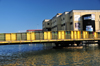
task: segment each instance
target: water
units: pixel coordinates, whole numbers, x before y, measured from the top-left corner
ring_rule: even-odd
[[[42,45],[44,44],[24,44],[22,45],[0,45],[0,65],[3,66],[15,66],[13,65],[18,66],[41,66],[39,65],[46,66],[99,66],[100,64],[100,47],[98,46],[85,47],[81,49],[55,49],[51,48],[55,45],[49,44],[45,45],[47,44]]]

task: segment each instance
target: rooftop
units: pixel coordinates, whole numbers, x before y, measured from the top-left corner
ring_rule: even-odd
[[[100,12],[100,10],[71,10],[74,12]]]

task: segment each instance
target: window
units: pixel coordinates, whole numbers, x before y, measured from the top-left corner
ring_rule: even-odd
[[[46,24],[49,25],[49,23]]]
[[[72,17],[73,16],[70,16],[70,20]]]
[[[65,20],[65,18],[62,19]]]
[[[71,21],[70,25],[74,24],[72,23]]]

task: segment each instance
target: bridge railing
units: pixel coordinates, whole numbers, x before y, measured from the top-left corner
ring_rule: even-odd
[[[49,31],[41,32],[43,31],[39,32],[33,32],[19,33],[0,33],[0,41],[27,41],[42,40],[63,40],[65,39],[68,40],[66,39],[71,40],[78,40],[83,39],[81,40],[90,39],[95,39],[100,40],[100,32],[95,32],[81,31],[66,31],[60,30],[62,31]]]

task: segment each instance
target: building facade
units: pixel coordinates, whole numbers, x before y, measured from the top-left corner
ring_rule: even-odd
[[[42,26],[42,30],[45,31],[51,31],[51,20],[49,19],[45,19],[44,21],[43,19]]]
[[[69,14],[68,13],[70,12],[65,12],[60,16],[61,20],[61,30],[70,30],[70,26],[68,26],[69,24]]]
[[[51,20],[51,25],[52,23],[51,27],[51,31],[56,31],[61,30],[61,20],[60,15],[61,17],[62,13],[58,13],[57,15],[56,13],[56,17],[55,15]]]
[[[69,12],[59,13],[51,19],[50,19],[45,23],[48,23],[49,21],[50,25],[47,25],[43,27],[43,29],[49,27],[50,27],[51,31],[66,30],[75,30],[76,31],[80,30],[84,31],[82,30],[87,31],[93,31],[100,32],[100,10],[73,10]],[[45,24],[44,23],[46,22],[43,22],[44,26]]]

